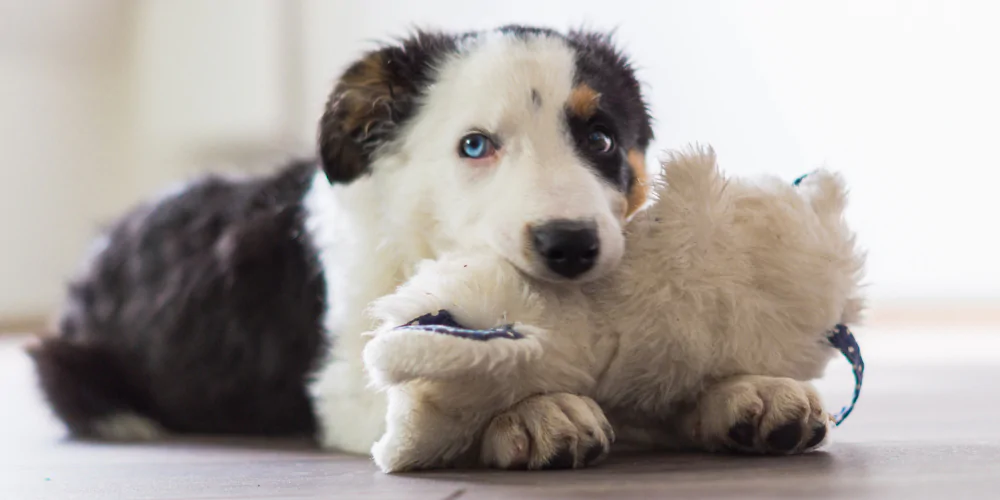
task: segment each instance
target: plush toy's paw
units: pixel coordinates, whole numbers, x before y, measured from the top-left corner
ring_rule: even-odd
[[[793,454],[814,450],[826,442],[830,425],[829,415],[824,412],[818,393],[810,384],[787,378],[760,376],[740,376],[725,380],[709,388],[701,397],[689,421],[696,441],[709,451],[725,450],[754,454]]]
[[[374,338],[367,343],[363,352],[363,360],[373,383],[382,388],[400,384],[416,379],[446,381],[475,376],[485,380],[502,380],[514,377],[541,358],[542,348],[537,337],[543,331],[528,325],[517,324],[509,329],[485,330],[467,335],[454,335],[457,330],[404,328],[382,330],[374,333]]]
[[[591,398],[565,393],[553,393],[534,396],[524,400],[496,416],[489,425],[483,437],[481,460],[485,465],[505,469],[558,469],[579,468],[597,463],[606,457],[615,438],[613,429],[599,406]]]

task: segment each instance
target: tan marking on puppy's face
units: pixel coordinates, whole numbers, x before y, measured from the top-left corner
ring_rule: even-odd
[[[626,212],[626,218],[630,217],[638,211],[647,201],[650,187],[648,172],[646,168],[645,154],[640,151],[634,149],[629,151],[627,158],[634,175],[635,181],[631,187],[627,195],[628,206]]]
[[[368,144],[375,144],[389,139],[388,132],[392,130],[396,120],[392,113],[394,99],[405,97],[407,92],[388,69],[389,55],[382,50],[368,55],[357,61],[344,72],[329,99],[324,113],[320,121],[319,148],[325,171],[332,182],[349,182],[366,171],[370,162],[372,148]]]
[[[374,53],[360,60],[344,74],[340,82],[340,98],[336,103],[344,108],[344,116],[341,124],[342,130],[349,131],[364,127],[366,136],[371,123],[381,118],[382,108],[391,97],[392,91],[392,84],[386,70],[382,54]]]
[[[597,110],[600,98],[600,94],[588,85],[584,83],[574,87],[567,101],[567,106],[571,114],[585,120],[591,118]]]

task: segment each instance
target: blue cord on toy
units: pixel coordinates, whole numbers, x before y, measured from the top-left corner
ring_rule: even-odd
[[[512,325],[503,325],[495,328],[482,330],[466,328],[460,325],[448,311],[442,310],[436,313],[427,314],[396,328],[424,331],[442,334],[479,341],[487,341],[492,339],[503,338],[515,340],[525,338],[522,334],[514,330]],[[828,342],[835,348],[850,362],[855,382],[852,400],[849,405],[844,407],[836,414],[830,416],[835,426],[839,426],[852,412],[859,398],[863,380],[864,364],[859,345],[848,327],[842,324],[837,324],[827,335]],[[806,174],[796,179],[793,183],[796,187],[810,174]]]
[[[830,416],[835,425],[839,426],[853,410],[860,396],[864,372],[864,363],[859,346],[853,334],[846,325],[838,324],[828,334],[827,340],[848,360],[852,367],[852,371],[855,381],[855,385],[851,402],[835,415]],[[807,173],[794,180],[793,185],[798,186],[811,174]]]

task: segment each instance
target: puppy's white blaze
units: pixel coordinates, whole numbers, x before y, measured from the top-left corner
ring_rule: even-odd
[[[452,59],[441,67],[437,82],[426,95],[423,109],[406,130],[403,149],[412,162],[395,174],[409,179],[409,185],[431,188],[421,197],[433,202],[427,209],[441,224],[444,235],[461,235],[484,242],[526,272],[547,279],[551,273],[531,254],[526,227],[557,219],[593,220],[597,225],[602,246],[597,265],[585,278],[601,276],[616,265],[621,256],[624,194],[607,186],[579,156],[565,127],[566,105],[573,89],[576,54],[561,39],[486,37],[466,54]],[[472,130],[485,130],[500,141],[498,160],[491,166],[473,167],[457,155],[458,139]],[[534,103],[532,93],[537,94],[540,105]]]

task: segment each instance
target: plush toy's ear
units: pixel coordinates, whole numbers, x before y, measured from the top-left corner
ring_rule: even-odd
[[[328,99],[318,130],[318,149],[323,168],[331,183],[347,183],[369,172],[372,161],[380,148],[392,142],[401,126],[414,115],[418,98],[431,79],[434,64],[449,52],[455,52],[457,45],[455,39],[446,35],[419,32],[395,45],[390,45],[368,53],[348,67],[342,75]]]

